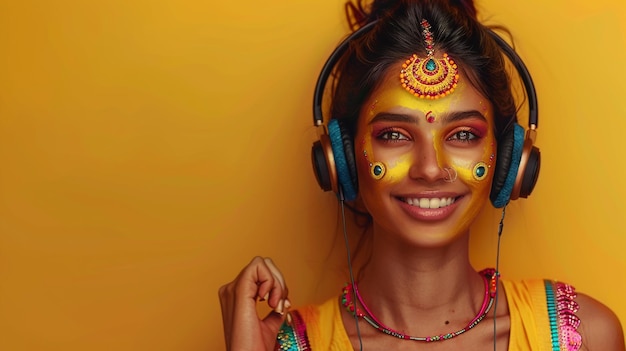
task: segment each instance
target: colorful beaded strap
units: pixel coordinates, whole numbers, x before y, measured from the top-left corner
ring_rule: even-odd
[[[579,308],[578,302],[574,301],[577,295],[573,286],[567,284],[545,280],[545,285],[548,313],[551,331],[552,351],[577,351],[581,348],[582,342],[582,338],[580,334],[577,330],[581,320],[575,314]]]
[[[310,351],[311,349],[308,338],[304,321],[298,311],[290,311],[290,324],[286,320],[281,327],[277,336],[277,341],[275,347],[275,351]]]

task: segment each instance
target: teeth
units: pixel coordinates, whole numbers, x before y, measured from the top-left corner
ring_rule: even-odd
[[[404,201],[410,205],[419,207],[425,209],[435,209],[448,206],[455,202],[454,198],[408,198]]]

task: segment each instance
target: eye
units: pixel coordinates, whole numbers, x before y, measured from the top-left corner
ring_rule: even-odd
[[[375,137],[378,139],[393,142],[395,141],[410,140],[408,137],[401,132],[396,130],[383,130]]]
[[[464,142],[471,142],[479,138],[477,135],[470,130],[460,130],[451,135],[448,139],[449,140]]]

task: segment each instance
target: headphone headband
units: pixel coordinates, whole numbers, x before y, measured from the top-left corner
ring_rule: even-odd
[[[538,126],[538,108],[536,91],[530,74],[525,64],[512,47],[502,38],[491,29],[484,27],[488,34],[494,39],[500,50],[514,66],[524,86],[529,107],[528,130],[524,138],[524,128],[514,120],[510,128],[504,130],[498,141],[497,155],[490,197],[492,204],[496,207],[504,207],[509,201],[522,197],[526,198],[532,191],[537,181],[540,165],[540,151],[534,145],[535,131]],[[322,109],[322,102],[325,88],[334,68],[348,49],[352,41],[366,34],[376,25],[377,21],[372,21],[355,31],[339,44],[326,61],[318,77],[314,91],[313,106],[313,118],[314,126],[322,126],[320,138],[313,146],[311,155],[316,177],[321,188],[327,191],[332,190],[343,199],[354,200],[358,193],[358,183],[353,143],[349,130],[342,120],[330,119],[325,127]]]
[[[319,75],[315,86],[313,104],[313,118],[314,126],[319,126],[323,124],[322,101],[325,87],[334,67],[348,48],[351,41],[360,37],[367,33],[375,25],[377,21],[373,21],[360,28],[345,39],[337,46],[328,58]]]
[[[324,65],[318,77],[314,91],[313,106],[313,118],[314,126],[318,126],[323,125],[322,101],[326,84],[335,66],[349,47],[350,42],[368,33],[378,21],[372,21],[355,31],[340,43],[331,54]],[[501,37],[492,30],[488,28],[486,28],[491,37],[495,40],[503,52],[513,64],[517,71],[524,85],[525,90],[528,97],[529,115],[529,128],[534,129],[538,126],[538,105],[536,92],[532,78],[526,66],[522,60],[512,47]]]
[[[501,37],[489,28],[487,28],[488,32],[495,41],[497,42],[501,49],[513,64],[523,82],[528,99],[529,113],[529,128],[532,126],[538,127],[538,105],[536,92],[532,78],[528,69],[520,57],[510,45]]]

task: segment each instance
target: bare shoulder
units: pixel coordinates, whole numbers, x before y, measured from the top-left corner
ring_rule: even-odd
[[[580,307],[577,315],[581,321],[579,331],[583,340],[583,349],[589,351],[625,351],[625,344],[623,330],[619,320],[613,311],[600,302],[585,294],[578,292],[576,300]]]

